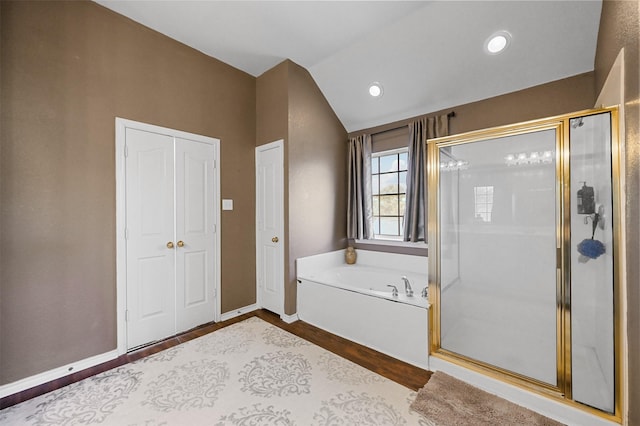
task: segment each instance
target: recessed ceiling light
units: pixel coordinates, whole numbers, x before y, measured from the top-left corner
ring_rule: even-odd
[[[511,38],[510,33],[504,31],[500,31],[495,33],[487,39],[485,45],[485,49],[488,53],[493,55],[498,54],[505,50],[509,46]]]
[[[372,97],[376,98],[380,98],[383,94],[383,89],[382,85],[378,82],[373,82],[369,87],[369,93]]]

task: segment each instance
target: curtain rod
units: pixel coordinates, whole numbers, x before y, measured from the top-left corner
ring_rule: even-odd
[[[379,132],[371,133],[372,137],[374,135],[377,135],[396,130],[403,128],[409,124],[405,124],[400,126],[387,129],[384,130]],[[447,114],[448,119],[449,118],[453,118],[457,116],[456,115],[455,111],[452,111]],[[431,116],[429,115],[424,115],[427,116]]]

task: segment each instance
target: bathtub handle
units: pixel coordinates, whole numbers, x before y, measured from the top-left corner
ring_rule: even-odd
[[[405,287],[405,292],[407,297],[413,297],[413,291],[411,287],[410,282],[406,276],[403,276],[401,277],[404,283]]]
[[[396,286],[394,285],[387,285],[387,287],[391,287],[392,289],[392,295],[393,297],[397,297],[398,295],[398,290]]]

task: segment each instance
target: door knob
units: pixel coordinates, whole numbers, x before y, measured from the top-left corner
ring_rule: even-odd
[[[177,242],[177,246],[180,247],[184,247],[184,242],[180,240],[180,241]]]
[[[272,240],[272,242],[277,243],[279,241],[278,237],[273,237]]]
[[[170,241],[166,244],[166,247],[170,249],[174,248],[174,243]]]

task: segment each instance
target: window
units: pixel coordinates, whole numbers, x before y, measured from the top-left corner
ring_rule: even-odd
[[[479,187],[474,187],[475,207],[475,219],[480,222],[491,222],[492,209],[493,205],[493,200],[494,186],[481,186]]]
[[[407,161],[408,148],[377,153],[372,154],[372,193],[373,215],[373,231],[375,239],[381,239],[402,240],[404,229],[404,220],[406,193]]]

